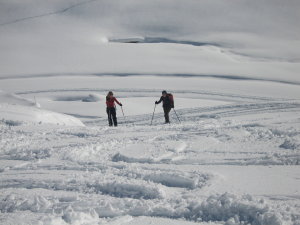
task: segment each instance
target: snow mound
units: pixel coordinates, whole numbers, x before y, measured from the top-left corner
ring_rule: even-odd
[[[150,180],[156,183],[160,183],[166,186],[171,187],[175,187],[188,188],[193,189],[199,185],[200,187],[199,183],[202,183],[196,178],[197,179],[193,179],[193,177],[190,177],[182,175],[169,173],[151,173],[153,174],[146,175],[144,179]]]
[[[113,163],[114,162],[118,162],[121,161],[131,163],[153,163],[153,159],[145,158],[138,157],[140,158],[127,157],[127,156],[120,153],[116,153],[112,158]]]
[[[46,110],[44,110],[31,106],[20,105],[16,105],[4,103],[3,103],[1,104],[0,105],[0,120],[9,121],[10,121],[9,124],[17,124],[21,122],[26,122],[44,124],[54,124],[58,125],[77,126],[84,126],[84,125],[80,120],[76,118],[71,116],[50,111]]]
[[[89,95],[81,100],[84,102],[96,102],[104,100],[105,98],[104,96],[97,94],[89,94]]]
[[[77,225],[84,224],[99,224],[99,219],[98,215],[95,211],[91,211],[91,213],[79,212],[74,211],[71,207],[67,209],[67,210],[62,217],[63,221],[65,221],[67,225],[68,224],[75,224],[73,225],[79,224]],[[55,225],[57,224],[57,221],[52,221],[52,224]]]
[[[124,199],[128,198],[133,199],[162,199],[166,196],[165,189],[163,185],[153,183],[142,180],[137,180],[131,179],[124,177],[120,177],[107,175],[98,177],[98,179],[100,180],[84,180],[84,178],[81,180],[77,180],[71,179],[67,181],[62,181],[59,176],[53,176],[52,180],[51,178],[46,179],[42,176],[37,176],[37,181],[32,181],[28,176],[24,175],[21,179],[17,180],[7,180],[1,184],[1,188],[23,188],[31,190],[34,189],[43,189],[51,191],[53,190],[57,191],[57,190],[73,192],[89,193],[92,194],[92,193],[106,197],[110,196],[115,198]],[[93,177],[96,179],[97,177]]]
[[[66,95],[67,94],[60,96],[55,96],[54,101],[74,101],[91,102],[96,102],[103,101],[105,100],[105,96],[103,95],[93,93],[91,94],[87,94],[89,95],[84,94],[80,95],[76,94],[72,95],[74,94]]]
[[[6,151],[10,156],[11,159],[18,160],[30,161],[32,160],[43,159],[47,158],[51,156],[51,152],[50,149],[41,147],[42,148],[32,148],[25,146],[21,149],[11,149],[10,151]]]
[[[296,142],[298,141],[293,139],[287,138],[279,147],[284,149],[288,149],[293,150],[300,149],[300,143]]]
[[[263,201],[257,202],[249,195],[240,197],[238,197],[232,194],[227,193],[220,195],[213,195],[208,198],[204,201],[202,203],[196,202],[191,203],[189,207],[190,211],[186,216],[187,219],[198,221],[224,221],[226,225],[237,225],[241,224],[262,225],[281,225],[282,223],[281,216],[277,213],[271,210],[268,205],[264,204]]]
[[[93,185],[94,188],[99,190],[102,194],[107,194],[116,197],[123,198],[148,199],[162,198],[166,195],[165,194],[161,187],[158,185],[151,183],[143,181],[127,180],[119,181],[121,180],[114,180],[116,181],[107,182],[103,182],[105,183],[100,182],[97,184]]]
[[[7,212],[23,211],[28,210],[32,212],[45,212],[51,207],[53,207],[54,202],[49,200],[42,196],[38,195],[25,199],[24,197],[13,194],[11,194],[2,199],[1,198],[0,206],[0,210],[2,213]]]
[[[169,187],[192,189],[201,188],[208,184],[208,182],[212,179],[213,175],[212,174],[193,172],[184,172],[176,170],[152,170],[148,169],[148,170],[144,169],[144,170],[139,169],[139,170],[131,170],[125,171],[124,169],[120,175],[136,179],[140,179],[160,184]]]
[[[121,161],[132,163],[156,163],[167,162],[172,160],[174,155],[179,152],[184,150],[186,146],[185,143],[180,142],[176,141],[170,141],[166,143],[158,141],[154,144],[144,143],[140,143],[130,144],[120,149],[118,153],[117,153],[112,157],[112,161],[116,162]]]

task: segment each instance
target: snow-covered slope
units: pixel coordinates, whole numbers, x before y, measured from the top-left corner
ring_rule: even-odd
[[[44,108],[59,112],[71,114],[84,122],[86,127],[48,126],[38,124],[18,123],[11,124],[6,121],[0,122],[1,138],[1,191],[0,200],[1,220],[8,224],[59,224],[122,224],[126,225],[165,224],[177,225],[206,224],[222,225],[226,224],[277,225],[283,224],[292,225],[299,223],[299,185],[300,135],[299,118],[300,114],[299,89],[296,85],[261,81],[191,78],[143,77],[111,77],[75,76],[49,77],[4,79],[1,88],[14,90],[19,99],[36,99]],[[163,117],[161,106],[157,107],[154,116],[153,125],[150,126],[154,103],[160,96],[160,92],[163,87],[169,87],[175,97],[175,109],[182,123],[179,123],[174,112],[171,112],[171,125],[162,125]],[[125,116],[118,109],[119,128],[108,128],[105,111],[105,93],[113,86],[117,98],[122,102]],[[32,113],[33,106],[22,106],[19,101],[12,113],[27,112],[25,107],[30,107]],[[151,88],[156,84],[159,90]]]
[[[161,1],[132,0],[128,1],[82,0],[70,0],[43,2],[36,0],[6,1],[1,3],[0,20],[0,77],[44,75],[79,74],[106,74],[117,75],[150,74],[218,76],[232,78],[262,79],[293,82],[299,84],[299,25],[299,1],[292,0],[287,4],[279,0],[255,1],[250,2],[235,0],[229,2],[216,0],[186,1],[173,0]],[[110,40],[136,40],[137,38],[143,42],[139,44],[111,42]]]
[[[43,124],[41,123],[52,124],[62,125],[77,126],[84,126],[84,124],[78,119],[68,115],[61,114],[59,113],[41,109],[36,107],[37,103],[32,102],[29,100],[24,99],[12,94],[6,93],[2,91],[0,93],[0,120],[9,125],[17,125],[24,122],[36,123]]]
[[[9,128],[6,124],[1,124],[1,196],[1,220],[8,224],[36,224],[38,220],[42,224],[192,224],[196,222],[202,224],[258,224],[262,225],[297,224],[299,220],[299,201],[298,197],[300,144],[299,140],[299,103],[284,101],[263,102],[182,109],[177,111],[183,123],[178,123],[172,112],[172,125],[160,125],[163,120],[161,112],[155,115],[154,126],[148,126],[152,115],[127,116],[126,121],[120,120],[120,128],[108,128],[106,118],[99,118],[89,121],[89,127],[78,128],[74,127],[63,127],[57,128],[39,126],[29,127],[20,125]]]
[[[299,0],[267,0],[261,1],[181,0],[53,0],[49,1],[31,0],[6,0],[0,2],[0,90],[0,143],[0,223],[6,225],[100,225],[151,225],[300,225],[300,210],[300,111]],[[119,127],[108,127],[105,96],[111,89],[124,108],[117,107]],[[171,124],[164,125],[162,105],[154,106],[163,89],[171,92],[175,99],[175,109],[170,112]]]

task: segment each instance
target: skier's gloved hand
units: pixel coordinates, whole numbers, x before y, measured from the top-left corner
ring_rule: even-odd
[[[122,107],[122,103],[120,103],[121,108]]]
[[[157,100],[156,102],[155,100],[155,104],[158,104]]]

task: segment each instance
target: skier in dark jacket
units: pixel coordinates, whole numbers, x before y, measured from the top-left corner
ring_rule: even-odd
[[[122,104],[113,96],[113,92],[111,91],[109,91],[106,97],[106,103],[107,107],[106,111],[108,115],[108,118],[109,126],[112,126],[114,123],[114,127],[115,126],[119,125],[117,123],[116,111],[115,102],[119,105],[122,106]]]
[[[170,123],[169,116],[169,112],[170,112],[173,107],[174,109],[174,102],[172,94],[168,93],[164,90],[163,92],[162,90],[162,95],[159,101],[156,101],[155,104],[159,104],[159,103],[163,102],[163,106],[165,121],[165,123]]]

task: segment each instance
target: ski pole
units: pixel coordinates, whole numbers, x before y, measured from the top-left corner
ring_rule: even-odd
[[[151,125],[150,123],[151,126],[154,118],[154,115],[156,107],[156,104],[155,104],[153,113],[151,121]]]
[[[124,113],[122,105],[121,107],[122,112],[124,119],[125,123],[126,121]]]
[[[174,107],[173,109],[176,115],[179,122],[180,124],[181,122],[176,112],[176,111]]]

